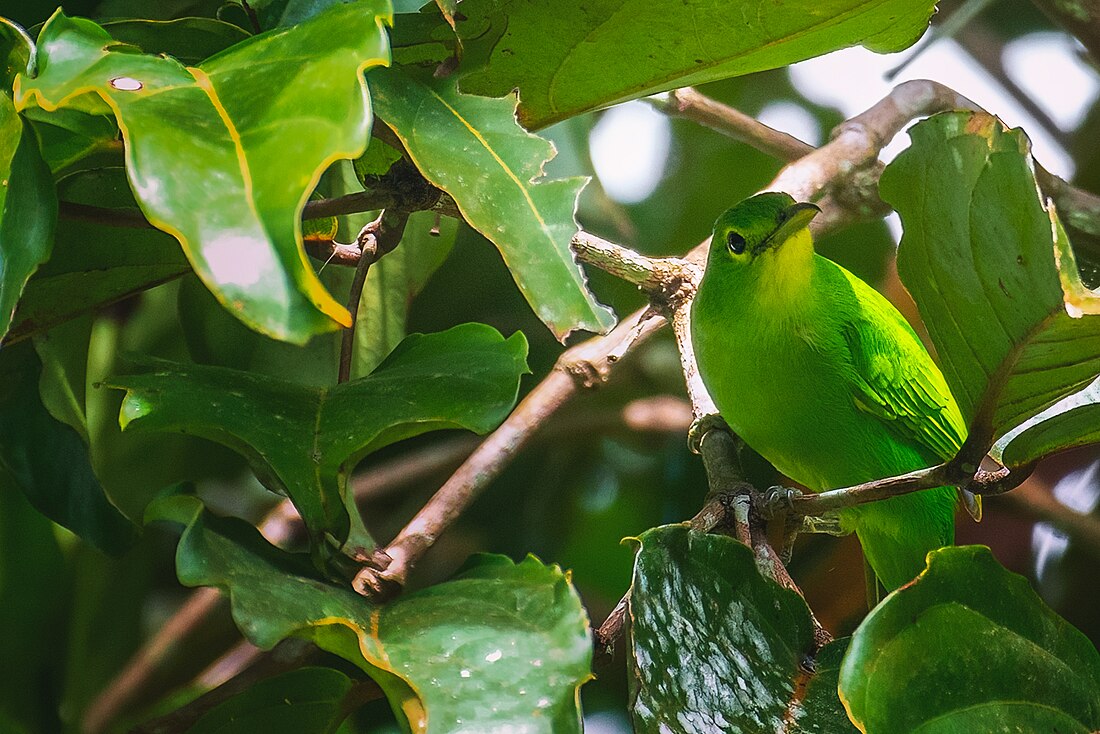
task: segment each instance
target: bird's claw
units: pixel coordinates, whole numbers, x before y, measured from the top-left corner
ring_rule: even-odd
[[[688,430],[688,446],[690,451],[695,454],[701,454],[701,449],[702,441],[706,434],[712,429],[719,428],[723,430],[730,431],[728,424],[719,414],[707,414],[693,421]]]
[[[802,495],[801,491],[797,489],[776,485],[768,488],[762,495],[763,505],[767,510],[769,515],[773,514],[781,509],[789,510],[793,509],[794,499]]]

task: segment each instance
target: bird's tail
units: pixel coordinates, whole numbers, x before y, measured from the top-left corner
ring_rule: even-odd
[[[954,520],[955,492],[952,488],[943,487],[900,496],[861,507],[856,524],[856,532],[860,540],[869,569],[868,584],[868,601],[879,601],[884,594],[878,589],[879,583],[887,593],[909,582],[924,570],[927,552],[954,543]]]

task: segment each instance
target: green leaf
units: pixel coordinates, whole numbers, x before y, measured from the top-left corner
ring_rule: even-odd
[[[58,627],[63,624],[69,601],[65,592],[65,561],[50,521],[30,505],[0,462],[0,631],[0,659],[5,661],[4,683],[0,688],[0,730],[7,732],[39,732],[59,729],[60,725],[51,709],[56,703],[52,687],[44,684],[58,672],[58,655],[64,635],[58,634]]]
[[[332,387],[313,388],[256,374],[215,367],[149,361],[150,373],[112,378],[108,386],[127,390],[119,419],[125,429],[184,432],[220,442],[244,455],[268,488],[291,497],[321,554],[326,533],[338,545],[372,547],[357,513],[348,513],[345,494],[347,473],[367,454],[393,442],[441,428],[463,428],[483,433],[495,427],[507,414],[516,400],[520,375],[526,371],[527,340],[518,332],[507,340],[489,326],[468,323],[437,334],[408,336],[370,376]]]
[[[973,432],[996,438],[1042,409],[1082,388],[1100,372],[1100,319],[1095,317],[1100,301],[1082,286],[1068,241],[1053,211],[1045,210],[1034,179],[1027,139],[1020,130],[1006,131],[998,120],[983,113],[943,113],[917,125],[910,132],[913,142],[883,173],[881,194],[900,214],[905,229],[898,255],[899,274],[916,301],[939,356],[947,380]]]
[[[30,123],[39,139],[42,156],[54,175],[95,153],[122,152],[118,128],[113,118],[106,115],[94,115],[75,109],[60,109],[49,113],[35,106],[24,110],[23,115]]]
[[[914,734],[1004,731],[1092,732],[1100,727],[1100,655],[1087,638],[1048,608],[1021,577],[1004,569],[984,546],[948,547],[929,554],[929,567],[912,583],[893,593],[866,618],[854,635],[840,673],[840,694],[861,731]]]
[[[7,18],[0,16],[0,81],[6,89],[10,89],[17,74],[33,74],[35,69],[35,45],[23,27]]]
[[[134,527],[107,498],[92,471],[87,449],[79,433],[70,426],[55,420],[45,408],[39,395],[38,383],[41,366],[31,346],[26,344],[4,349],[0,369],[0,477],[17,485],[38,511],[105,552],[120,553],[128,548],[134,539]]]
[[[237,25],[213,18],[187,17],[166,21],[139,19],[120,20],[104,23],[102,27],[116,40],[139,47],[147,54],[167,54],[188,65],[196,64],[232,46],[249,38],[249,33]]]
[[[260,681],[239,694],[223,702],[205,714],[188,730],[189,734],[252,734],[256,732],[298,734],[331,732],[350,713],[342,707],[345,699],[354,682],[341,672],[329,668],[307,667],[291,671]]]
[[[796,593],[760,576],[750,549],[728,537],[697,533],[680,524],[651,529],[641,535],[630,598],[631,648],[627,657],[631,669],[632,711],[636,731],[666,734],[712,732],[782,732],[782,722],[795,721],[806,732],[853,732],[834,692],[831,697],[819,690],[800,703],[799,687],[808,683],[814,645],[812,622],[804,600]],[[822,676],[835,676],[835,652],[830,650]]]
[[[464,92],[493,96],[520,89],[520,119],[532,130],[581,113],[655,92],[780,67],[859,43],[877,52],[898,51],[912,44],[924,31],[934,7],[934,0],[826,0],[814,3],[691,3],[674,0],[465,0],[460,7],[469,19],[458,26],[467,51],[461,69],[474,69],[461,80]]]
[[[54,327],[75,317],[190,272],[190,268],[178,246],[169,236],[157,230],[145,228],[120,228],[63,218],[58,222],[53,255],[28,282],[15,314],[6,342],[11,343]],[[133,205],[133,198],[121,169],[97,169],[72,175],[59,182],[58,190],[63,200],[109,207]]]
[[[1007,466],[1022,466],[1058,451],[1100,442],[1100,382],[1094,382],[1090,386],[1054,405],[1024,424],[1024,430],[1006,436],[1007,446],[1003,447],[999,459]]]
[[[587,616],[565,573],[530,556],[518,565],[500,556],[486,556],[456,579],[400,598],[382,607],[371,603],[344,586],[331,585],[315,577],[306,560],[270,546],[254,528],[240,520],[212,516],[194,497],[167,497],[151,506],[149,520],[171,520],[186,526],[177,553],[177,572],[184,585],[214,585],[228,592],[235,621],[250,641],[266,650],[290,635],[302,636],[361,667],[382,686],[396,715],[416,731],[428,733],[512,731],[561,734],[581,731],[577,689],[589,676],[591,649]]]
[[[574,219],[577,198],[586,181],[581,178],[542,180],[543,165],[555,155],[552,144],[521,129],[514,116],[515,98],[489,99],[459,93],[452,78],[422,82],[397,69],[372,71],[371,82],[379,115],[397,133],[415,164],[430,182],[452,195],[465,220],[497,246],[517,283],[539,317],[561,341],[574,328],[603,333],[615,323],[611,312],[595,301],[569,245],[578,228]]]
[[[57,198],[50,171],[40,153],[36,137],[28,124],[19,117],[8,95],[0,94],[0,230],[0,341],[4,338],[11,324],[16,305],[28,280],[38,267],[50,257],[57,215]]]
[[[95,23],[57,13],[43,28],[38,43],[38,76],[16,79],[16,104],[20,109],[37,105],[48,111],[73,105],[95,112],[105,103],[120,123],[127,151],[127,172],[138,202],[149,221],[178,238],[194,269],[225,307],[254,329],[280,339],[302,344],[313,335],[351,323],[345,308],[333,299],[319,282],[302,248],[300,213],[322,172],[335,160],[357,157],[364,151],[372,119],[363,70],[388,62],[388,43],[382,24],[390,19],[387,1],[337,5],[312,20],[285,31],[253,37],[193,68],[168,57],[139,54],[117,43]]]

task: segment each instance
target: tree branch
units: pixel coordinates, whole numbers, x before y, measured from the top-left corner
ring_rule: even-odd
[[[371,563],[363,567],[353,581],[353,587],[361,594],[385,598],[403,587],[410,569],[443,531],[460,515],[530,440],[550,416],[584,388],[606,383],[612,366],[633,346],[645,340],[664,324],[663,318],[649,308],[634,313],[608,334],[572,347],[561,355],[551,373],[524,398],[504,422],[471,455],[385,549],[376,551]]]
[[[1033,0],[1034,4],[1053,21],[1061,26],[1080,41],[1088,51],[1094,66],[1100,66],[1100,0]]]

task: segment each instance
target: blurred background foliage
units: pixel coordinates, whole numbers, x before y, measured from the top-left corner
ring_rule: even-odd
[[[413,588],[448,578],[472,552],[488,550],[520,558],[528,552],[569,569],[594,623],[600,622],[627,588],[633,553],[620,539],[693,516],[707,490],[700,461],[688,452],[684,436],[687,418],[678,358],[668,333],[633,354],[616,370],[611,384],[582,396],[544,425],[539,436],[415,568]],[[175,536],[154,527],[122,558],[107,558],[35,513],[19,493],[0,493],[0,629],[22,631],[0,638],[0,660],[38,659],[43,664],[19,685],[0,685],[0,709],[38,717],[44,732],[71,724],[147,637],[161,626],[190,592],[178,586],[172,564]],[[309,383],[331,382],[338,345],[335,337],[319,337],[303,349],[269,341],[230,319],[191,275],[49,332],[46,348],[76,355],[88,347],[88,363],[73,358],[52,389],[89,391],[89,439],[97,472],[115,503],[134,519],[157,490],[184,477],[202,476],[197,489],[212,507],[259,521],[272,503],[235,454],[210,442],[174,435],[121,434],[116,423],[121,393],[97,389],[97,381],[122,369],[129,352],[238,366]],[[684,119],[641,122],[659,133],[641,135],[636,120],[660,116],[637,101],[631,122],[615,121],[616,109],[577,117],[542,131],[559,149],[550,176],[593,175],[606,161],[593,160],[601,131],[652,162],[649,189],[624,202],[594,177],[582,197],[578,218],[584,229],[651,255],[680,254],[706,237],[717,213],[771,181],[782,163]],[[959,518],[959,543],[987,543],[1005,566],[1031,577],[1050,605],[1100,644],[1100,608],[1093,593],[1100,541],[1064,535],[1039,521],[1059,511],[1054,503],[1100,516],[1100,453],[1086,449],[1048,459],[1025,486],[1002,498],[989,499],[981,525]],[[442,262],[409,306],[407,331],[437,331],[468,320],[489,323],[506,335],[520,329],[531,343],[526,392],[551,370],[562,348],[529,309],[493,246],[468,227],[446,227],[434,238],[425,222],[401,248]],[[468,435],[435,433],[376,452],[359,467],[365,521],[376,538],[392,538],[474,445]],[[955,45],[984,85],[1012,98],[1010,69],[996,67],[1007,45],[1060,32],[1028,0],[994,0],[948,39],[935,37],[893,61]],[[802,537],[791,570],[823,624],[838,635],[852,629],[865,610],[859,548],[854,538]],[[781,124],[792,111],[807,142],[820,143],[846,113],[804,94],[786,69],[705,85],[701,91],[746,113]],[[208,686],[218,675],[203,669],[237,640],[226,608],[215,624],[181,641],[143,697],[156,710],[170,710],[197,674]],[[819,249],[905,304],[892,264],[895,241],[886,222],[855,226],[821,241]],[[1100,193],[1100,106],[1096,102],[1099,77],[1091,70],[1091,108],[1071,127],[1048,120],[1006,120],[1063,145],[1076,185]],[[627,732],[626,683],[621,653],[583,688],[588,732]],[[152,5],[134,0],[73,0],[65,12],[93,17],[213,15],[221,3],[205,0],[168,0]],[[622,316],[644,305],[636,289],[601,272],[589,273],[596,296]],[[384,700],[361,709],[341,731],[396,732]],[[55,3],[5,0],[0,12],[30,27],[48,17]],[[167,237],[150,231],[98,228],[92,236],[116,242]],[[321,274],[338,300],[347,292],[350,271],[329,265]],[[933,27],[943,29],[966,2],[944,0]],[[947,72],[938,79],[1000,112]],[[61,721],[54,710],[26,711],[49,700],[62,700]],[[63,219],[57,247],[67,246]],[[336,173],[322,185],[338,189]]]

